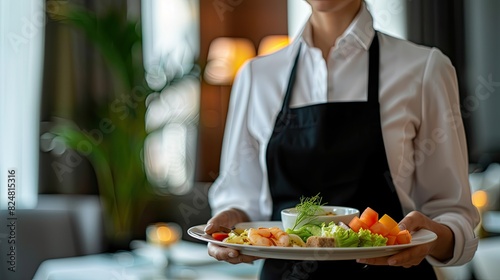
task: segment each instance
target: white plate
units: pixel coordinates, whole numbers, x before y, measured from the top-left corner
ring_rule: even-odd
[[[199,240],[238,250],[243,254],[253,256],[264,258],[268,258],[294,260],[342,260],[379,257],[392,255],[403,249],[431,242],[437,238],[437,235],[431,231],[423,229],[412,234],[412,240],[410,244],[382,246],[376,247],[359,247],[337,248],[286,247],[270,247],[250,245],[245,245],[226,243],[213,239],[211,236],[204,233],[204,229],[206,225],[200,225],[189,228],[187,231],[189,235]],[[282,223],[274,221],[270,222],[254,222],[237,224],[235,227],[240,228],[244,228],[271,227],[276,226],[282,228]]]

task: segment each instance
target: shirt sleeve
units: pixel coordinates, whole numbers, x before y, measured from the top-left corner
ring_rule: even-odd
[[[478,240],[474,231],[479,222],[479,213],[472,203],[468,175],[468,156],[464,128],[460,112],[460,105],[457,81],[455,69],[448,58],[437,49],[433,48],[430,53],[423,77],[422,86],[422,120],[414,144],[415,184],[412,189],[412,195],[418,209],[436,221],[446,225],[454,232],[455,246],[453,258],[445,263],[440,262],[428,256],[429,263],[436,266],[455,265],[461,265],[471,260],[477,248]]]
[[[213,215],[230,208],[237,208],[244,211],[249,216],[251,220],[263,220],[266,218],[260,213],[259,200],[261,194],[263,175],[258,159],[259,155],[259,147],[256,139],[249,133],[248,124],[248,110],[251,87],[251,61],[242,67],[234,81],[230,97],[227,119],[224,134],[221,154],[220,171],[219,175],[209,189],[209,201]]]

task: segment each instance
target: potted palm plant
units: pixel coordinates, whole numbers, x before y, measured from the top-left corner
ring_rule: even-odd
[[[72,149],[88,158],[95,172],[102,204],[107,238],[112,243],[127,246],[133,234],[134,226],[152,193],[144,169],[142,154],[146,133],[145,126],[146,98],[152,91],[145,82],[145,71],[142,63],[141,34],[139,20],[128,19],[125,9],[115,7],[100,15],[92,11],[68,4],[64,9],[58,9],[56,14],[51,14],[52,18],[57,19],[80,31],[95,47],[102,56],[111,73],[113,89],[107,96],[108,103],[96,104],[95,116],[89,118],[94,120],[93,129],[89,130],[82,129],[70,120],[57,122],[51,132],[68,148]]]

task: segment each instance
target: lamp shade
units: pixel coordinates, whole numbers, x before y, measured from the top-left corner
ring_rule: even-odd
[[[274,52],[288,45],[290,41],[289,36],[285,35],[271,35],[263,38],[260,42],[258,50],[258,54],[259,56],[264,55],[266,55]]]
[[[210,45],[207,60],[207,64],[204,73],[204,77],[207,83],[217,85],[230,85],[239,69],[247,59],[254,58],[256,54],[255,47],[250,40],[243,38],[220,37],[213,40]]]

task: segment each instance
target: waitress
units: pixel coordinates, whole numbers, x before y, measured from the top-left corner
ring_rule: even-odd
[[[242,67],[233,85],[223,145],[220,175],[210,188],[209,197],[214,216],[207,222],[206,233],[219,231],[219,226],[231,227],[237,223],[251,221],[280,220],[281,209],[295,206],[302,196],[309,197],[319,193],[326,204],[354,207],[362,210],[369,206],[380,213],[386,213],[400,222],[400,227],[412,231],[427,229],[437,233],[437,241],[407,249],[388,257],[340,261],[298,261],[265,259],[260,279],[315,279],[324,274],[348,272],[350,276],[385,276],[395,273],[400,278],[436,279],[433,266],[461,265],[471,260],[479,242],[473,231],[479,221],[478,212],[472,204],[468,178],[468,162],[464,131],[460,114],[456,73],[449,59],[437,49],[417,45],[374,30],[372,18],[363,0],[306,0],[312,6],[312,14],[299,35],[291,44],[278,52],[251,60]],[[236,250],[208,244],[208,253],[214,258],[232,263],[251,263],[256,257],[242,255]]]

